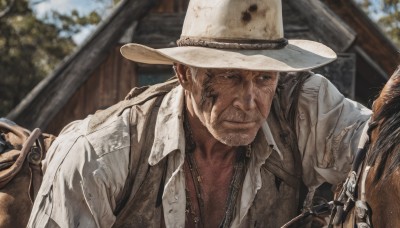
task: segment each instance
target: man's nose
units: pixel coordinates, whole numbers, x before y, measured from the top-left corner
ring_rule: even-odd
[[[248,81],[250,82],[243,82],[241,87],[238,92],[237,90],[236,98],[233,103],[234,107],[238,108],[245,111],[251,110],[256,108],[256,98],[255,89],[256,89],[253,83],[254,82]]]

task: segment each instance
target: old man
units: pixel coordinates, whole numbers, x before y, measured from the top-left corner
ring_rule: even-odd
[[[281,0],[191,0],[177,48],[154,49],[138,44],[129,44],[122,47],[121,52],[127,58],[140,63],[173,65],[177,79],[149,87],[133,89],[127,99],[108,109],[66,126],[48,153],[45,164],[45,175],[29,221],[30,227],[280,227],[297,214],[300,202],[300,187],[303,182],[309,191],[304,205],[310,205],[314,189],[324,182],[336,184],[345,178],[370,112],[362,106],[343,97],[328,80],[309,71],[334,60],[337,56],[331,49],[320,43],[304,40],[287,40],[283,36]]]

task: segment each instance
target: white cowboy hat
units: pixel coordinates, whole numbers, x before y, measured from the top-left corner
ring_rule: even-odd
[[[320,43],[307,40],[285,40],[283,33],[282,8],[280,0],[191,0],[188,7],[180,39],[177,41],[178,47],[158,49],[154,49],[143,45],[133,43],[124,45],[121,49],[121,53],[126,58],[138,62],[150,64],[168,64],[178,63],[201,68],[212,68],[243,69],[259,71],[303,71],[324,65],[336,59],[336,53],[328,47]]]

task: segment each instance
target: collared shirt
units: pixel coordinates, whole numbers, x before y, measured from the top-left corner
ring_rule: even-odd
[[[113,212],[116,206],[116,202],[122,191],[128,173],[130,146],[129,110],[125,110],[122,114],[109,119],[97,130],[88,134],[87,129],[91,117],[72,123],[66,127],[51,147],[44,163],[45,176],[34,205],[28,227],[111,227],[116,218]],[[335,184],[344,179],[348,172],[364,126],[371,113],[361,105],[343,97],[329,81],[320,75],[313,75],[304,85],[299,98],[296,132],[298,137],[298,145],[302,157],[303,173],[303,181],[310,189],[314,189],[325,181]],[[184,102],[183,88],[179,85],[166,95],[161,104],[156,122],[154,141],[148,162],[152,167],[168,156],[166,179],[162,200],[165,223],[167,227],[185,227],[185,181],[183,166],[185,151],[185,141],[182,117]],[[272,153],[277,153],[281,160],[284,156],[278,147],[267,121],[261,126],[265,139],[272,149],[252,153],[242,189],[238,209],[232,224],[233,227],[239,227],[245,218],[262,183],[260,168]],[[143,129],[147,126],[136,126]]]

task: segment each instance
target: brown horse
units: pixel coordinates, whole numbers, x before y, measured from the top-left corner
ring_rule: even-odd
[[[400,227],[400,143],[400,68],[398,68],[385,86],[377,100],[374,103],[372,121],[370,125],[370,147],[367,159],[367,166],[371,167],[365,183],[366,189],[366,198],[372,212],[372,224],[376,227]]]
[[[384,87],[379,96],[374,102],[373,107],[373,114],[371,118],[368,133],[369,139],[364,148],[357,155],[353,166],[353,170],[344,184],[337,198],[336,205],[332,213],[332,223],[340,227],[357,227],[361,228],[376,227],[400,227],[400,128],[400,65]]]

